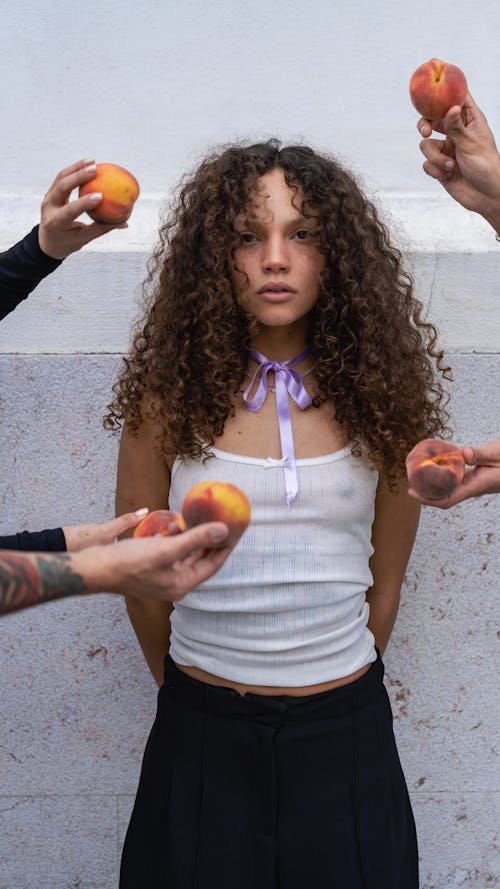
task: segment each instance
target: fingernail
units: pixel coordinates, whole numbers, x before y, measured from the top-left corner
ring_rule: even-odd
[[[450,170],[453,169],[454,164],[453,161],[449,160],[444,163],[444,167],[446,170]]]
[[[209,533],[211,540],[215,543],[219,543],[225,540],[227,536],[227,531],[217,528],[211,528]]]
[[[137,517],[140,517],[146,515],[149,511],[150,510],[146,507],[142,508],[141,508],[134,512]]]
[[[182,533],[180,528],[176,521],[172,519],[172,521],[168,523],[167,527],[168,535],[176,535],[180,533]]]
[[[82,160],[82,165],[86,166],[89,165],[95,165],[95,158],[87,158]]]
[[[103,193],[93,193],[87,196],[89,200],[97,202],[102,200],[103,195],[101,194]]]

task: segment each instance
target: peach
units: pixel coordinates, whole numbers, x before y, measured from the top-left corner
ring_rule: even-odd
[[[411,487],[422,497],[426,499],[440,499],[449,496],[462,481],[465,471],[465,464],[461,450],[458,446],[452,443],[438,439],[426,439],[421,441],[411,450],[406,459],[407,476]]]
[[[169,510],[156,510],[147,514],[138,524],[135,528],[133,533],[133,537],[143,537],[159,535],[168,536],[172,533],[169,529],[173,522],[176,523],[179,532],[186,530],[186,524],[181,514],[177,512]]]
[[[423,117],[432,120],[442,119],[453,105],[463,105],[468,93],[468,85],[464,74],[458,66],[433,58],[419,66],[414,72],[410,80],[410,97],[415,108]]]
[[[182,506],[182,514],[189,528],[202,523],[210,521],[222,521],[229,527],[229,536],[223,545],[233,545],[243,533],[249,524],[251,509],[248,499],[241,489],[230,483],[215,481],[204,481],[193,486],[185,496]]]
[[[103,198],[94,209],[87,211],[89,216],[98,223],[117,226],[124,223],[130,217],[133,206],[139,194],[139,184],[133,175],[123,167],[110,163],[98,163],[96,175],[79,188],[79,197],[101,191]]]

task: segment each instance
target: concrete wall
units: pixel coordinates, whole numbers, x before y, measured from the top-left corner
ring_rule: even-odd
[[[56,170],[72,159],[92,155],[131,167],[146,191],[163,190],[210,145],[243,136],[303,137],[344,156],[372,183],[393,190],[426,189],[415,158],[416,115],[408,99],[408,77],[420,63],[433,56],[452,61],[465,69],[473,95],[481,98],[498,132],[500,121],[497,87],[499,9],[496,0],[483,0],[479,12],[465,0],[387,0],[373,3],[366,0],[310,0],[306,4],[291,0],[219,0],[207,5],[198,0],[118,0],[90,0],[78,11],[64,0],[44,4],[31,0],[2,0],[2,158],[0,186],[8,191],[44,186]]]
[[[301,138],[349,159],[388,218],[416,276],[419,293],[439,327],[454,373],[452,404],[456,441],[473,443],[499,435],[500,377],[498,292],[500,249],[487,226],[450,202],[421,172],[414,113],[407,96],[407,77],[419,63],[434,54],[462,65],[497,134],[500,130],[496,67],[500,13],[496,0],[485,0],[478,15],[464,2],[309,3],[219,2],[99,2],[91,0],[81,9],[57,0],[43,9],[32,0],[2,2],[2,108],[4,131],[0,153],[0,249],[8,246],[37,220],[39,198],[57,170],[78,157],[90,155],[128,165],[144,188],[128,231],[115,233],[70,259],[0,326],[1,502],[0,532],[105,518],[112,514],[117,440],[102,430],[102,416],[136,310],[136,293],[154,237],[163,194],[209,145],[244,135]],[[0,709],[0,889],[112,889],[117,886],[119,855],[157,696],[119,598],[99,596],[86,600],[65,600],[0,621],[0,667],[3,691]],[[444,513],[425,510],[405,584],[401,611],[385,664],[398,741],[418,823],[423,889],[486,889],[500,884],[498,733],[498,658],[499,500],[491,496]]]

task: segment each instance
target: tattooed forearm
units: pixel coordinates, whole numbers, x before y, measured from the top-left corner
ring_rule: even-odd
[[[12,551],[0,551],[0,614],[32,606],[52,599],[89,592],[82,577],[73,569],[71,555],[64,553],[53,554],[27,553]]]

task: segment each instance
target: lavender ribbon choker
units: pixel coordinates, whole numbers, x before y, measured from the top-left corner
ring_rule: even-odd
[[[291,418],[288,397],[292,398],[300,409],[304,410],[312,404],[312,400],[306,391],[300,373],[292,368],[303,361],[310,354],[311,348],[307,347],[291,359],[282,363],[270,360],[254,349],[250,349],[249,356],[259,364],[249,385],[243,394],[243,398],[249,410],[256,412],[261,408],[266,398],[268,390],[267,374],[272,370],[275,375],[276,402],[282,453],[282,461],[285,478],[286,504],[290,505],[296,498],[298,491],[298,481]],[[251,399],[250,394],[260,371],[260,376],[255,394]]]

